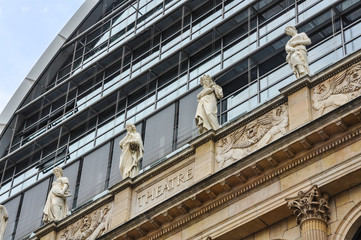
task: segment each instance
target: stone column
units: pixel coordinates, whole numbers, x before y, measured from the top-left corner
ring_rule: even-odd
[[[297,217],[297,223],[300,227],[303,240],[327,240],[327,223],[329,219],[328,195],[325,193],[321,193],[315,184],[311,189],[306,192],[300,191],[297,197],[287,199],[289,208],[293,209],[294,213]]]

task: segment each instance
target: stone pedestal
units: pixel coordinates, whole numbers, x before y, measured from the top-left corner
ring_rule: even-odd
[[[200,146],[197,147],[195,157],[196,155],[195,166],[195,182],[197,182],[213,174],[215,170],[214,171],[215,165],[215,142],[211,139],[205,143]]]
[[[295,129],[312,120],[311,109],[310,90],[307,86],[305,87],[304,87],[298,91],[288,96],[289,110],[289,129],[291,130]]]

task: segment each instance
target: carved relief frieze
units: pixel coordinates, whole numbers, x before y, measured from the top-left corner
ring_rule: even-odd
[[[60,231],[57,238],[59,240],[93,240],[107,232],[109,228],[111,211],[111,204],[107,204],[99,209],[85,216],[73,224]]]
[[[314,116],[318,117],[346,103],[359,96],[361,92],[361,64],[358,63],[341,72],[329,79],[319,84],[313,88],[312,95],[312,107],[314,112]]]
[[[273,141],[281,137],[287,133],[289,124],[288,111],[288,105],[284,104],[276,108],[255,120],[243,126],[232,133],[224,137],[217,142],[216,149],[217,156],[216,157],[218,168],[222,168],[229,164],[246,156]]]
[[[290,209],[294,210],[294,214],[296,215],[297,223],[300,224],[304,221],[308,219],[318,219],[322,220],[326,222],[330,219],[329,212],[328,200],[329,198],[328,194],[319,192],[321,191],[319,189],[316,185],[306,192],[300,191],[297,197],[293,198],[285,199],[288,201],[288,205]]]

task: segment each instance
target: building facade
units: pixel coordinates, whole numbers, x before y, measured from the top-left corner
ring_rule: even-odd
[[[204,1],[140,0],[136,1],[114,0],[86,1],[38,62],[18,91],[23,94],[20,102],[12,100],[0,118],[4,123],[0,138],[0,202],[10,212],[4,239],[184,239],[215,239],[220,240],[257,239],[359,239],[361,222],[360,134],[361,34],[361,3],[355,0],[311,1],[280,0],[244,1],[218,0]],[[220,129],[199,135],[194,121],[200,84],[200,76],[209,74],[223,90],[224,96],[218,102],[218,119],[221,125]],[[70,198],[66,201],[70,209],[69,216],[58,222],[42,223],[42,211],[54,179],[51,169],[60,165],[69,181]],[[120,149],[118,143],[126,135],[126,123],[134,123],[143,140],[144,153],[139,176],[122,179],[119,169]],[[291,25],[308,35],[313,44],[307,48],[311,75],[297,80],[286,61],[285,46],[290,37],[284,34],[284,28]]]

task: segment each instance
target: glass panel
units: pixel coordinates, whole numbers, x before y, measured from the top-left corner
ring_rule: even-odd
[[[105,183],[108,163],[109,153],[110,144],[108,143],[103,146],[95,150],[95,151],[84,157],[83,164],[82,173],[79,188],[78,198],[77,202],[77,206],[81,205],[95,196],[105,190]]]
[[[345,29],[344,35],[345,33],[345,41],[349,41],[354,38],[360,35],[361,33],[360,28],[361,30],[361,22],[360,22],[356,24],[350,28],[346,30]]]
[[[330,5],[331,3],[328,1],[325,0],[318,3],[312,7],[301,14],[299,14],[299,22],[301,22],[310,17],[316,14],[326,7]],[[308,2],[315,2],[312,0],[308,0],[310,1],[305,1]],[[302,4],[298,5],[301,6],[302,6]]]
[[[341,44],[342,43],[341,34],[339,34],[335,36],[324,42],[318,46],[313,48],[312,50],[308,51],[308,58],[309,62],[311,62],[328,52],[338,48]]]
[[[181,99],[179,103],[179,112],[178,114],[179,118],[178,123],[177,144],[177,148],[181,147],[182,146],[197,135],[198,131],[195,122],[194,118],[195,116],[197,105],[197,94],[202,90],[199,88]]]
[[[67,202],[69,210],[72,208],[73,201],[75,192],[77,176],[78,175],[79,161],[75,161],[77,162],[73,163],[65,168],[63,168],[63,176],[67,177],[69,181],[69,191],[72,196],[67,198]]]
[[[346,45],[346,54],[350,54],[361,48],[361,37],[359,37],[347,44]]]
[[[324,69],[337,61],[342,58],[343,54],[342,53],[342,49],[340,48],[330,53],[324,57],[318,60],[310,65],[310,71],[313,75],[314,74],[318,72],[323,69]]]
[[[18,210],[20,200],[20,196],[17,196],[17,197],[4,204],[3,204],[6,208],[9,214],[9,217],[5,231],[4,238],[2,239],[12,239],[11,237],[14,229],[15,223],[16,218]]]
[[[143,168],[159,160],[167,154],[172,151],[172,147],[174,126],[174,117],[175,105],[173,104],[163,110],[159,112],[155,115],[147,119],[144,143],[144,152],[146,153],[143,158]]]
[[[23,204],[21,208],[21,212],[16,232],[15,238],[18,239],[25,236],[25,235],[29,234],[41,225],[42,221],[43,214],[42,209],[44,208],[47,196],[47,192],[49,184],[49,179],[46,179],[32,188],[26,191],[24,197]]]

